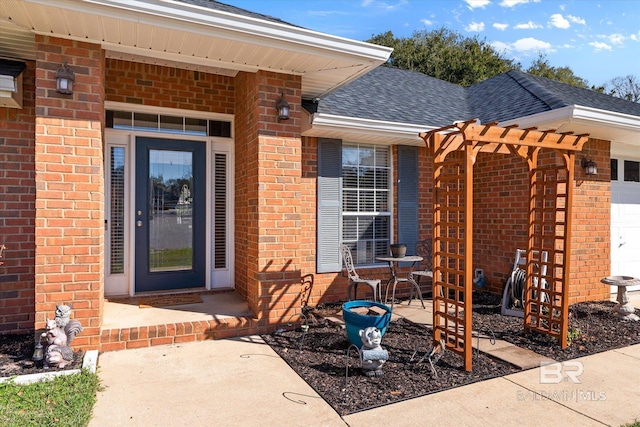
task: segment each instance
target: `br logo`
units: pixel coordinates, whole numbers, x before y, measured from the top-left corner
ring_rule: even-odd
[[[584,372],[584,367],[582,363],[577,361],[567,361],[563,362],[550,363],[540,362],[540,384],[558,384],[562,382],[568,382],[570,381],[575,384],[581,384],[579,377]]]

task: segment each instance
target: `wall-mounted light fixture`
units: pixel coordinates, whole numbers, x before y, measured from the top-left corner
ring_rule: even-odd
[[[276,106],[277,111],[278,115],[278,120],[287,120],[289,119],[289,115],[290,107],[288,103],[285,99],[284,93],[282,93],[281,98],[277,101]]]
[[[585,170],[585,174],[588,175],[597,175],[597,165],[595,161],[591,160],[589,160],[585,157],[583,157],[581,161],[581,167]]]
[[[56,72],[56,89],[58,93],[65,94],[73,94],[73,84],[75,80],[75,72],[69,68],[65,62]]]

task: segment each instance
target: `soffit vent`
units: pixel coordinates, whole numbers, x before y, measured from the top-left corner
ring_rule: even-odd
[[[17,108],[22,108],[23,94],[22,73],[26,66],[24,62],[0,59],[0,107]]]

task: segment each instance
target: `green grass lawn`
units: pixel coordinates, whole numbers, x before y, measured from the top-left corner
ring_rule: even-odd
[[[61,376],[51,381],[47,381],[26,385],[18,385],[11,383],[0,383],[0,426],[12,427],[25,426],[54,426],[58,427],[69,426],[78,427],[87,425],[91,417],[92,410],[96,400],[96,394],[100,387],[98,375],[84,371],[80,374]]]

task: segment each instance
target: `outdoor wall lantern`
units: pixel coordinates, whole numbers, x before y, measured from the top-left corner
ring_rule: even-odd
[[[588,175],[597,175],[597,165],[595,161],[591,160],[587,160],[587,158],[583,156],[581,163],[581,167],[585,170],[585,174]]]
[[[281,98],[277,101],[276,106],[277,111],[278,115],[278,120],[287,120],[289,119],[289,115],[290,107],[288,103],[285,99],[284,93],[282,93]]]
[[[65,94],[73,94],[73,83],[75,80],[75,72],[69,68],[65,62],[56,72],[56,89],[58,93]]]

